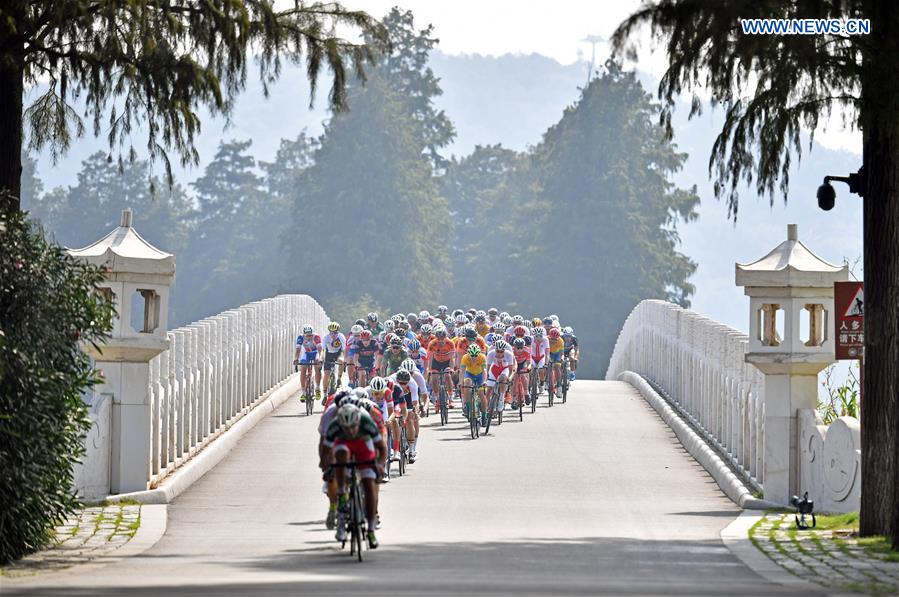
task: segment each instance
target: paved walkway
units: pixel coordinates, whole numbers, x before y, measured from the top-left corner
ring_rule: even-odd
[[[141,505],[113,505],[88,507],[79,511],[64,523],[56,528],[56,542],[47,549],[37,552],[1,569],[4,576],[11,578],[26,576],[49,570],[56,571],[109,555],[132,539],[140,526]]]
[[[858,539],[828,530],[812,530],[798,531],[795,526],[794,514],[767,514],[749,532],[754,544],[773,561],[796,576],[834,590],[854,591],[878,595],[899,595],[899,561],[889,561],[885,555],[878,554],[860,545]]]
[[[710,594],[746,595],[798,593],[764,580],[735,558],[722,543],[718,533],[740,513],[699,465],[680,446],[667,426],[631,387],[621,382],[577,381],[566,405],[540,408],[522,422],[510,420],[474,442],[456,408],[447,427],[439,427],[436,416],[427,419],[417,461],[406,476],[382,487],[380,547],[359,564],[340,550],[322,523],[327,508],[316,463],[316,419],[301,415],[298,401],[293,399],[258,425],[219,466],[169,505],[168,532],[157,545],[140,556],[85,574],[72,573],[52,582],[4,587],[3,594],[75,595],[297,595],[361,593],[378,594],[592,594],[687,595]]]

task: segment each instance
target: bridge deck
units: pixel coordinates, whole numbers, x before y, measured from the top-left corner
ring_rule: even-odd
[[[86,574],[68,574],[46,582],[41,594],[82,594],[135,595],[154,594],[256,595],[344,593],[367,589],[375,593],[474,593],[545,594],[610,592],[618,594],[787,594],[791,591],[766,582],[731,556],[717,535],[739,513],[700,466],[680,447],[673,435],[633,389],[621,382],[577,381],[566,405],[541,409],[523,422],[507,421],[491,435],[472,442],[457,408],[447,428],[436,427],[436,417],[428,418],[417,461],[406,476],[382,488],[380,547],[361,566],[339,550],[322,523],[326,507],[316,466],[316,420],[302,416],[296,399],[288,402],[249,433],[229,457],[170,506],[166,537],[142,556]]]

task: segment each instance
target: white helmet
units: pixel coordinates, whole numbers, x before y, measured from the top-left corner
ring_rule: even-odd
[[[500,339],[499,339],[495,341],[494,345],[494,349],[497,351],[504,351],[508,349],[508,345],[504,340]]]
[[[427,319],[431,316],[430,315],[429,311],[425,310],[421,310],[418,315],[418,319]]]
[[[314,330],[312,325],[307,324],[303,326],[303,333],[304,335],[313,334]]]
[[[355,324],[357,325],[353,325],[350,329],[351,334],[356,335],[358,336],[362,331],[363,329],[361,325]]]
[[[385,391],[388,386],[387,381],[382,377],[373,377],[369,383],[369,386],[372,391]]]
[[[433,329],[431,325],[426,323],[421,326],[421,332],[426,335],[430,333]]]
[[[400,364],[401,369],[408,371],[410,374],[417,370],[417,366],[414,360],[410,359],[406,359]]]
[[[348,429],[358,425],[361,418],[361,412],[359,407],[353,404],[344,403],[338,410],[337,415],[337,421],[341,428]]]
[[[387,332],[392,332],[395,328],[395,320],[391,319],[384,322],[384,327]]]

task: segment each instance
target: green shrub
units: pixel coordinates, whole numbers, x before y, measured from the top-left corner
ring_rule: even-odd
[[[41,229],[21,215],[0,213],[0,476],[0,563],[5,563],[43,547],[52,536],[53,528],[79,505],[74,495],[72,465],[83,454],[83,438],[90,425],[82,394],[98,381],[88,356],[79,348],[79,341],[102,343],[111,328],[114,307],[94,290],[103,275],[99,269],[72,258],[60,247],[48,242]]]

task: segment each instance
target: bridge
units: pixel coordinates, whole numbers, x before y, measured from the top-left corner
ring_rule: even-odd
[[[112,565],[5,586],[4,594],[81,595],[251,595],[374,593],[451,593],[794,594],[806,590],[764,579],[723,543],[721,533],[746,509],[785,504],[791,493],[807,489],[827,511],[849,511],[859,507],[858,422],[845,416],[825,427],[814,410],[816,372],[833,359],[832,321],[832,281],[846,276],[843,267],[816,264],[792,228],[785,242],[762,259],[736,269],[750,299],[750,336],[661,300],[640,302],[623,325],[605,380],[577,380],[565,405],[545,403],[522,421],[509,417],[488,436],[472,442],[460,413],[453,412],[448,426],[439,426],[436,416],[423,420],[418,460],[404,477],[382,487],[380,547],[360,566],[341,553],[323,522],[326,507],[317,466],[317,416],[306,417],[297,399],[298,379],[291,366],[291,345],[304,322],[322,326],[328,317],[311,296],[287,294],[258,302],[167,332],[162,312],[167,298],[166,254],[156,255],[152,277],[120,259],[109,277],[123,321],[112,344],[122,355],[131,345],[130,361],[110,362],[107,383],[93,398],[94,427],[87,442],[88,454],[76,477],[85,495],[167,504],[167,531],[153,548]],[[97,260],[120,254],[122,242],[136,242],[127,217],[111,239],[93,250]],[[790,275],[793,286],[780,285],[777,271]],[[144,301],[125,304],[136,292]]]

